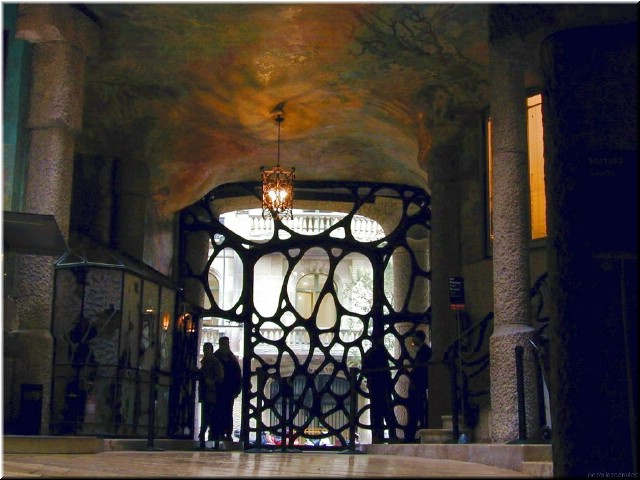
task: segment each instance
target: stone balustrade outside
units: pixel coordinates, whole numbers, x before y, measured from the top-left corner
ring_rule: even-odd
[[[302,328],[294,328],[287,337],[286,344],[295,354],[306,354],[310,353],[310,344],[308,332]],[[277,341],[281,339],[283,334],[283,330],[279,328],[261,328],[260,332],[267,341]],[[277,346],[264,342],[256,345],[255,353],[259,355],[277,354]],[[341,341],[350,342],[358,338],[361,332],[348,329],[340,329],[339,333]],[[333,332],[321,333],[319,338],[323,345],[328,346],[332,340]],[[330,349],[331,356],[342,356],[344,348],[341,344],[336,344]]]
[[[264,218],[260,209],[248,210],[235,212],[235,220],[228,216],[225,224],[244,237],[251,240],[267,239],[273,237],[274,223],[270,217]],[[337,212],[294,212],[293,219],[284,219],[283,224],[295,232],[305,235],[316,235],[327,230],[344,218],[345,214]],[[384,232],[381,226],[375,221],[365,217],[355,215],[350,226],[351,232],[357,240],[365,242],[377,240],[384,236]]]

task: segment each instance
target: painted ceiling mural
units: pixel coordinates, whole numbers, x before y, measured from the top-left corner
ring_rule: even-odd
[[[277,130],[273,111],[283,109],[281,165],[295,166],[298,180],[348,180],[393,182],[428,188],[424,160],[432,142],[430,126],[440,118],[487,105],[487,6],[475,4],[202,4],[95,3],[88,6],[101,20],[101,55],[91,59],[87,68],[86,108],[80,149],[149,164],[152,192],[164,216],[187,206],[218,185],[230,182],[259,180],[260,165],[275,165]]]

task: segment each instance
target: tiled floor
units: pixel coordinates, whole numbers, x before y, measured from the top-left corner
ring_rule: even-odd
[[[260,453],[209,451],[110,451],[101,453],[69,454],[37,454],[15,453],[3,455],[3,478],[30,477],[82,477],[86,478],[109,477],[214,477],[256,478],[287,477],[293,478],[308,477],[325,478],[332,477],[403,477],[426,478],[459,477],[528,477],[520,472],[475,463],[392,455],[333,453],[284,453],[280,452]]]

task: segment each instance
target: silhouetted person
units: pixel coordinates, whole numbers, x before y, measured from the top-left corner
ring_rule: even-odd
[[[203,357],[201,361],[201,366],[198,370],[199,386],[199,401],[201,405],[201,425],[199,434],[200,448],[205,448],[205,434],[209,429],[208,440],[215,442],[215,448],[217,448],[219,439],[215,435],[213,423],[215,416],[217,393],[217,387],[222,381],[224,377],[224,369],[222,364],[214,354],[213,346],[211,342],[206,342],[203,346]]]
[[[393,385],[390,374],[387,349],[384,346],[382,337],[374,340],[372,346],[364,355],[362,361],[362,372],[367,380],[367,386],[370,396],[370,416],[372,432],[372,443],[379,443],[384,441],[384,435],[385,421],[389,429],[389,437],[395,439],[392,398]]]
[[[427,363],[430,359],[432,355],[432,350],[425,342],[426,336],[424,332],[419,330],[413,335],[413,343],[417,348],[414,366],[409,373],[410,380],[408,398],[408,422],[406,427],[405,442],[413,443],[419,426],[422,428],[427,428],[426,414],[428,379],[428,367]]]
[[[242,377],[240,365],[237,358],[230,349],[229,338],[225,336],[219,338],[219,347],[215,354],[222,364],[224,369],[224,377],[222,381],[218,386],[216,404],[216,415],[214,419],[214,434],[225,440],[232,440],[233,424],[233,407],[235,399],[238,397],[242,390]]]

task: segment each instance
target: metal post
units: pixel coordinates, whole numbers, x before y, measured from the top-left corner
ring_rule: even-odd
[[[633,384],[631,366],[631,357],[629,343],[629,330],[626,307],[626,285],[624,263],[624,258],[620,258],[621,269],[620,274],[621,304],[621,313],[623,328],[623,332],[625,352],[625,359],[628,403],[629,407],[629,419],[631,446],[632,463],[635,471],[637,471],[637,456],[636,421],[636,416],[634,402]]]
[[[524,388],[523,355],[524,351],[524,347],[518,344],[515,348],[516,372],[517,390],[518,412],[518,420],[519,440],[525,442],[527,437],[526,422],[525,401]]]
[[[535,343],[531,340],[529,340],[532,346],[534,354],[536,358],[536,381],[538,405],[538,410],[539,426],[544,428],[547,424],[544,393],[542,361],[540,352]]]
[[[461,382],[460,389],[460,413],[464,419],[464,403],[463,393],[464,395],[463,386],[463,380],[462,357],[462,352],[461,345],[462,341],[461,336],[461,325],[460,310],[456,310],[456,319],[458,335],[457,341],[458,345],[458,367],[460,382]]]
[[[257,403],[256,410],[256,440],[255,442],[258,448],[262,448],[262,435],[263,431],[262,412],[262,397],[264,390],[264,373],[262,367],[258,367],[256,371],[257,375],[257,390],[258,394],[256,398]]]
[[[356,369],[352,367],[349,370],[350,396],[350,407],[349,430],[349,450],[354,453],[355,449],[355,433],[356,429],[355,418],[355,414],[357,406],[356,395],[356,384],[355,380],[356,376]]]
[[[288,401],[287,421],[288,429],[288,439],[287,437],[288,444],[288,448],[290,449],[294,448],[294,432],[293,423],[294,415],[293,417],[294,405],[294,399],[292,394]]]
[[[148,428],[147,449],[153,449],[154,445],[154,419],[155,415],[154,408],[154,387],[155,379],[154,368],[150,373],[149,379],[148,412]]]
[[[287,434],[288,414],[288,392],[285,383],[284,379],[280,378],[280,386],[279,390],[281,395],[282,415],[282,420],[281,443],[280,445],[282,453],[286,451]]]
[[[458,411],[457,392],[457,379],[455,361],[453,357],[448,358],[449,364],[451,389],[452,407],[452,417],[453,439],[456,444],[460,434],[459,421]]]
[[[155,415],[156,409],[157,387],[159,364],[160,338],[159,335],[159,319],[157,315],[154,315],[150,321],[155,322],[155,328],[154,361],[150,374],[148,422],[148,434],[147,451],[163,451],[163,449],[155,446],[154,444],[155,436]]]

